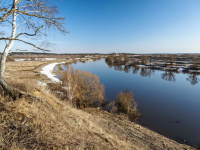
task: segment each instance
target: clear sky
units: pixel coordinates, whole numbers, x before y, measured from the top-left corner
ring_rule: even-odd
[[[46,40],[53,41],[56,45],[53,52],[64,53],[109,53],[114,52],[137,53],[200,53],[200,0],[65,0],[59,1],[51,0],[58,5],[62,16],[66,17],[66,28],[70,33],[63,35],[56,31],[51,31],[50,36],[46,38]]]

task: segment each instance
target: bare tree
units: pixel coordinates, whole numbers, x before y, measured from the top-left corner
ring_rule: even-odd
[[[10,6],[8,4],[7,7],[3,7],[5,6],[5,1],[3,6],[2,2],[3,3],[4,2],[0,1],[2,6],[1,8],[0,6],[0,11],[6,12],[0,15],[2,15],[0,18],[0,22],[2,22],[15,12],[16,8],[16,4],[17,5],[23,0],[14,0],[13,3],[12,7],[10,8],[12,9],[7,8]]]
[[[116,101],[112,101],[108,103],[105,108],[108,112],[113,113],[117,113],[118,109]]]
[[[8,85],[5,79],[4,72],[5,74],[5,66],[7,57],[13,46],[15,42],[16,41],[17,41],[30,45],[35,49],[31,49],[33,50],[40,50],[44,52],[47,51],[46,47],[48,44],[37,45],[24,39],[37,36],[35,37],[41,36],[39,37],[46,35],[46,29],[53,27],[63,33],[67,33],[64,27],[63,26],[63,22],[64,18],[58,17],[57,16],[58,12],[58,8],[47,0],[12,0],[10,1],[1,2],[2,4],[0,7],[0,25],[7,28],[10,28],[11,30],[10,36],[6,36],[5,32],[0,31],[0,40],[4,40],[7,41],[6,45],[3,52],[1,59],[0,74],[0,83],[3,88],[9,95],[14,96],[17,94],[19,95],[24,94],[23,92]],[[24,50],[22,49],[17,49],[20,50]]]
[[[64,72],[63,73],[61,79],[62,77],[61,81],[62,79],[62,85],[66,92],[67,97],[71,104],[72,106],[73,102],[73,101],[77,94],[77,89],[78,83],[77,74],[75,73],[73,68],[71,67],[73,66],[67,66],[67,70]]]
[[[129,119],[133,121],[134,120],[138,119],[140,116],[140,114],[137,108],[137,104],[135,100],[134,101],[134,96],[132,92],[131,93],[128,89],[124,92],[122,92],[118,93],[118,94],[116,98],[116,102],[118,105],[118,109],[120,113],[122,113],[126,114],[129,118]]]
[[[70,103],[80,108],[84,108],[96,106],[100,106],[102,105],[104,101],[104,97],[105,89],[104,85],[100,83],[100,81],[99,77],[89,72],[84,72],[80,70],[73,71],[75,70],[70,66],[68,66],[66,71],[64,72],[63,73],[61,78],[62,84],[62,88],[64,85],[64,92],[66,96],[66,100],[70,101]]]
[[[171,56],[170,54],[166,60],[168,62],[169,62],[172,66],[175,60],[176,62],[177,56],[176,54],[175,54],[171,54]]]
[[[84,72],[80,70],[76,70],[76,74],[78,75],[78,93],[77,100],[78,100],[80,104],[80,108],[84,108],[96,106],[100,106],[102,105],[104,101],[104,97],[105,89],[104,85],[100,83],[100,80],[98,76],[96,75],[94,75],[90,72]]]
[[[142,55],[141,57],[142,65],[145,65],[149,62],[150,58],[148,55]]]
[[[198,70],[198,59],[199,61],[198,55],[192,55],[192,66],[191,64],[190,69],[194,70]]]

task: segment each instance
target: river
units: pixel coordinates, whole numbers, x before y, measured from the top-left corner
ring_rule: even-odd
[[[143,117],[139,120],[139,124],[148,127],[148,128],[176,141],[194,146],[196,145],[200,146],[200,84],[197,82],[200,82],[200,76],[193,74],[188,74],[168,72],[155,70],[141,69],[137,70],[137,69],[121,66],[116,66],[111,68],[106,64],[104,59],[98,60],[100,61],[81,63],[73,64],[74,69],[80,69],[84,71],[89,71],[99,76],[101,83],[105,84],[106,92],[106,97],[107,101],[115,100],[117,94],[124,91],[128,89],[134,93],[134,97],[138,105],[138,109],[139,109]],[[65,66],[61,66],[65,69]]]

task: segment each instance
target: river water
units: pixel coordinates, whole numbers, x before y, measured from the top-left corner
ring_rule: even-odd
[[[81,63],[73,64],[74,69],[80,69],[84,71],[89,71],[99,76],[100,78],[100,82],[104,84],[106,89],[106,97],[108,102],[114,100],[119,92],[122,92],[128,89],[134,93],[134,97],[138,105],[138,109],[139,109],[143,117],[139,120],[139,124],[148,127],[148,128],[176,141],[194,146],[196,145],[200,146],[200,84],[197,82],[200,82],[200,76],[193,74],[188,74],[168,72],[155,70],[141,69],[137,69],[128,67],[120,66],[116,66],[111,68],[106,64],[104,59],[93,62]],[[65,66],[62,67],[66,70]]]

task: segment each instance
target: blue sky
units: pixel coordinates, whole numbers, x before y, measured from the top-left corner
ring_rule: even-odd
[[[57,45],[53,48],[53,52],[64,53],[107,53],[114,52],[137,53],[196,53],[200,52],[200,0],[68,0],[56,1],[52,0],[52,2],[56,3],[60,9],[61,15],[65,17],[66,28],[70,33],[63,35],[57,31],[50,30],[49,36],[44,39],[46,40],[52,41]],[[16,47],[22,46],[17,44],[16,43]]]

